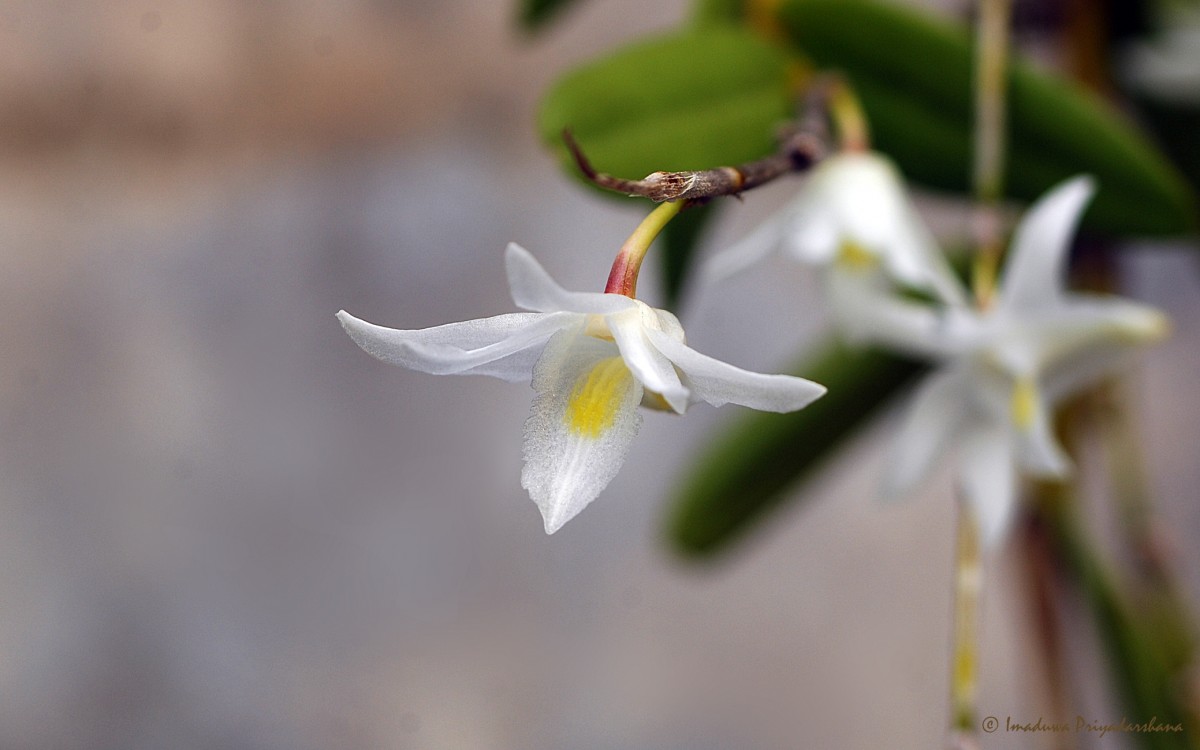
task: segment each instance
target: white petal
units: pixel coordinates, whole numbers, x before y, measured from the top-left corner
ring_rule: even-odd
[[[927,359],[942,360],[960,353],[973,344],[980,332],[976,317],[955,308],[941,309],[902,298],[886,285],[877,273],[835,268],[830,268],[825,277],[827,291],[834,315],[846,336],[852,341],[881,343],[891,348]]]
[[[523,309],[542,312],[565,311],[594,314],[607,314],[631,308],[635,303],[624,295],[567,291],[554,281],[530,253],[515,243],[509,243],[506,252],[506,269],[512,297],[516,305]]]
[[[1038,413],[1028,431],[1023,433],[1017,443],[1020,450],[1019,464],[1030,474],[1041,478],[1062,479],[1070,476],[1072,465],[1053,433],[1049,411],[1043,408]]]
[[[1064,478],[1070,473],[1070,462],[1053,434],[1052,415],[1043,393],[1034,379],[1030,377],[1017,378],[1013,390],[1010,409],[1018,455],[1018,462],[1023,469],[1036,476],[1048,478]]]
[[[1026,327],[1026,336],[1031,340],[1037,366],[1042,369],[1049,369],[1064,365],[1069,366],[1069,361],[1099,347],[1130,348],[1136,345],[1162,339],[1169,327],[1165,315],[1152,308],[1117,298],[1094,295],[1071,294],[1064,303],[1050,310],[1046,310],[1031,320],[1022,322]]]
[[[705,264],[702,276],[702,284],[709,286],[733,277],[759,262],[780,249],[785,230],[790,226],[789,218],[791,214],[790,210],[784,208],[784,211],[772,217],[757,227],[752,233],[728,248],[716,254]]]
[[[891,240],[891,249],[885,256],[885,264],[895,278],[915,288],[932,292],[945,304],[961,306],[967,304],[967,295],[962,283],[955,273],[932,235],[915,209],[907,200]]]
[[[1049,370],[1043,376],[1043,391],[1048,402],[1055,403],[1101,381],[1106,377],[1116,374],[1131,362],[1135,350],[1131,345],[1114,342],[1108,342],[1096,346]]]
[[[788,412],[803,408],[825,394],[827,389],[823,386],[802,378],[784,375],[771,375],[749,372],[699,353],[662,331],[647,330],[646,334],[652,344],[684,373],[688,385],[696,397],[714,406],[733,403],[765,411]]]
[[[580,327],[559,332],[547,345],[534,370],[533,386],[537,394],[525,427],[524,464],[521,481],[542,513],[546,532],[552,534],[598,496],[616,474],[624,460],[642,419],[636,408],[642,397],[642,387],[625,367],[614,344],[584,335]]]
[[[897,500],[908,496],[923,482],[937,462],[950,447],[961,431],[968,409],[968,376],[962,369],[954,368],[938,372],[928,377],[921,385],[913,397],[903,424],[896,438],[888,464],[884,471],[882,494],[884,500]]]
[[[582,316],[572,313],[517,313],[467,321],[418,330],[393,329],[370,324],[340,310],[337,316],[343,327],[355,342],[368,353],[388,363],[431,374],[482,374],[512,381],[527,380],[544,344],[554,333],[580,320]]]
[[[960,447],[960,479],[962,490],[974,510],[983,543],[987,547],[993,546],[1002,539],[1011,524],[1016,502],[1016,475],[1011,447],[1006,428],[1000,424],[975,430],[965,436]]]
[[[1010,256],[1006,262],[996,308],[1016,312],[1053,304],[1060,297],[1064,288],[1066,268],[1071,241],[1084,208],[1095,191],[1094,179],[1081,175],[1061,184],[1039,199],[1029,210],[1015,231]]]
[[[688,405],[689,391],[682,383],[673,365],[647,338],[647,334],[659,323],[653,309],[641,302],[635,309],[607,316],[605,320],[628,367],[646,389],[658,394],[678,413],[683,413]]]

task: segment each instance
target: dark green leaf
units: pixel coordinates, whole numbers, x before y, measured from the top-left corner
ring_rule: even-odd
[[[560,138],[564,128],[570,128],[597,170],[622,177],[638,178],[657,170],[675,171],[733,165],[762,157],[774,149],[776,128],[792,116],[786,54],[745,31],[721,26],[707,26],[631,44],[602,59],[570,72],[553,87],[541,104],[538,129],[544,141],[559,153],[568,172],[578,174]]]
[[[911,10],[869,0],[784,0],[779,13],[792,41],[820,67],[844,70],[860,95],[871,125],[875,147],[893,157],[908,177],[933,187],[959,192],[969,191],[973,99],[971,38],[965,29],[939,23]],[[1082,172],[1094,174],[1101,188],[1084,221],[1093,228],[1123,234],[1180,234],[1195,230],[1196,199],[1175,169],[1117,113],[1087,92],[1020,61],[1010,68],[1009,160],[1006,169],[1007,195],[1031,202],[1057,182]]]
[[[1141,95],[1136,97],[1143,118],[1162,146],[1184,173],[1194,189],[1200,189],[1200,150],[1197,146],[1197,135],[1200,131],[1200,105],[1173,101]]]
[[[666,226],[663,233],[661,253],[663,273],[664,301],[667,308],[675,308],[679,302],[684,285],[687,280],[687,273],[704,229],[711,223],[711,218],[716,210],[717,203],[709,203],[704,205],[688,207]]]
[[[787,497],[795,482],[811,472],[882,405],[925,368],[921,365],[874,350],[850,348],[832,339],[818,347],[794,373],[826,385],[830,392],[806,409],[788,414],[749,412],[699,457],[672,504],[668,531],[673,547],[689,557],[709,557],[721,551]]]
[[[522,27],[529,31],[536,31],[542,28],[551,20],[556,17],[568,6],[576,2],[578,0],[521,0],[519,20]]]

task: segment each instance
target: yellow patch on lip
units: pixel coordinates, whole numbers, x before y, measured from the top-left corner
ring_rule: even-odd
[[[1037,387],[1032,377],[1021,377],[1016,380],[1013,391],[1011,403],[1011,416],[1015,425],[1022,430],[1028,430],[1033,424],[1035,418],[1038,398]]]
[[[871,253],[861,245],[849,239],[842,241],[839,251],[837,262],[848,268],[856,270],[868,270],[875,267],[878,263],[878,257]]]
[[[567,404],[564,420],[571,432],[590,438],[597,438],[612,426],[621,403],[632,378],[632,374],[620,356],[602,359],[575,382]]]

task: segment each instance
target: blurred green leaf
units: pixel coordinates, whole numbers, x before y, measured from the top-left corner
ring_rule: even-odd
[[[677,306],[687,279],[687,272],[705,228],[711,224],[711,219],[716,211],[717,203],[712,202],[702,205],[688,207],[665,227],[662,237],[663,246],[661,255],[663,272],[663,286],[665,307],[671,309]]]
[[[718,23],[736,23],[742,21],[745,17],[745,0],[697,0],[693,7],[692,18],[693,23],[700,25]]]
[[[680,171],[732,165],[759,158],[775,149],[775,128],[792,116],[787,54],[743,30],[719,26],[706,26],[637,42],[567,74],[553,86],[541,104],[538,126],[542,139],[559,154],[568,173],[579,175],[561,139],[562,130],[569,127],[598,171],[636,179],[657,170]]]
[[[1164,151],[1171,156],[1190,182],[1194,190],[1200,189],[1200,150],[1197,146],[1197,135],[1200,131],[1200,105],[1183,102],[1175,102],[1143,95],[1134,95],[1143,119],[1162,145]]]
[[[519,16],[519,21],[522,27],[528,31],[537,31],[544,27],[549,21],[556,17],[567,7],[577,2],[577,0],[521,0]]]
[[[932,187],[964,193],[969,190],[973,102],[972,93],[973,50],[967,30],[937,22],[917,12],[870,0],[784,0],[778,12],[791,40],[821,68],[841,69],[852,81],[870,121],[875,147],[894,158],[908,177]],[[1031,202],[1057,182],[1084,171],[1096,176],[1101,188],[1084,221],[1093,228],[1120,234],[1169,235],[1194,231],[1197,205],[1193,194],[1176,170],[1116,112],[1083,90],[1021,61],[1010,67],[1010,142],[1006,193],[1012,197]]]
[[[749,412],[701,454],[673,500],[667,532],[675,549],[690,557],[709,557],[723,550],[787,497],[795,482],[809,474],[882,405],[925,368],[920,364],[871,349],[850,348],[833,339],[822,344],[793,372],[826,385],[830,391],[806,409],[788,414]]]

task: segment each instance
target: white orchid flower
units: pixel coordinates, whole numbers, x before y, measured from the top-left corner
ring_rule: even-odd
[[[1200,9],[1193,4],[1174,4],[1162,8],[1163,17],[1159,25],[1160,31],[1150,40],[1128,44],[1118,63],[1118,71],[1127,82],[1144,94],[1157,100],[1194,107],[1200,103]]]
[[[919,387],[885,475],[885,495],[902,496],[916,488],[945,451],[958,448],[960,484],[974,511],[984,541],[994,544],[1011,522],[1019,473],[1046,478],[1066,478],[1071,464],[1052,433],[1052,407],[1062,399],[1105,376],[1135,345],[1163,337],[1167,329],[1166,317],[1154,309],[1111,296],[1068,292],[1064,289],[1068,251],[1079,219],[1094,190],[1092,179],[1080,176],[1057,187],[1033,205],[1015,232],[1012,251],[994,304],[983,312],[962,304],[940,309],[857,287],[846,293],[860,298],[842,312],[858,337],[877,341],[944,365]]]
[[[621,467],[640,425],[639,403],[683,413],[690,402],[734,403],[766,411],[785,412],[801,409],[825,393],[825,387],[799,377],[751,373],[699,353],[686,345],[684,332],[676,316],[621,294],[570,292],[560,287],[525,249],[510,243],[505,257],[513,302],[528,311],[416,330],[396,330],[366,323],[342,311],[337,314],[348,335],[367,352],[387,362],[433,374],[483,374],[514,382],[531,377],[536,396],[525,428],[523,484],[541,511],[547,534],[555,532],[599,495]]]
[[[727,278],[779,251],[807,264],[855,274],[880,270],[894,282],[929,292],[948,303],[959,303],[963,299],[961,288],[927,228],[905,194],[903,180],[893,163],[882,154],[866,151],[847,151],[829,157],[815,167],[792,203],[749,236],[712,259],[705,271],[710,282]]]

